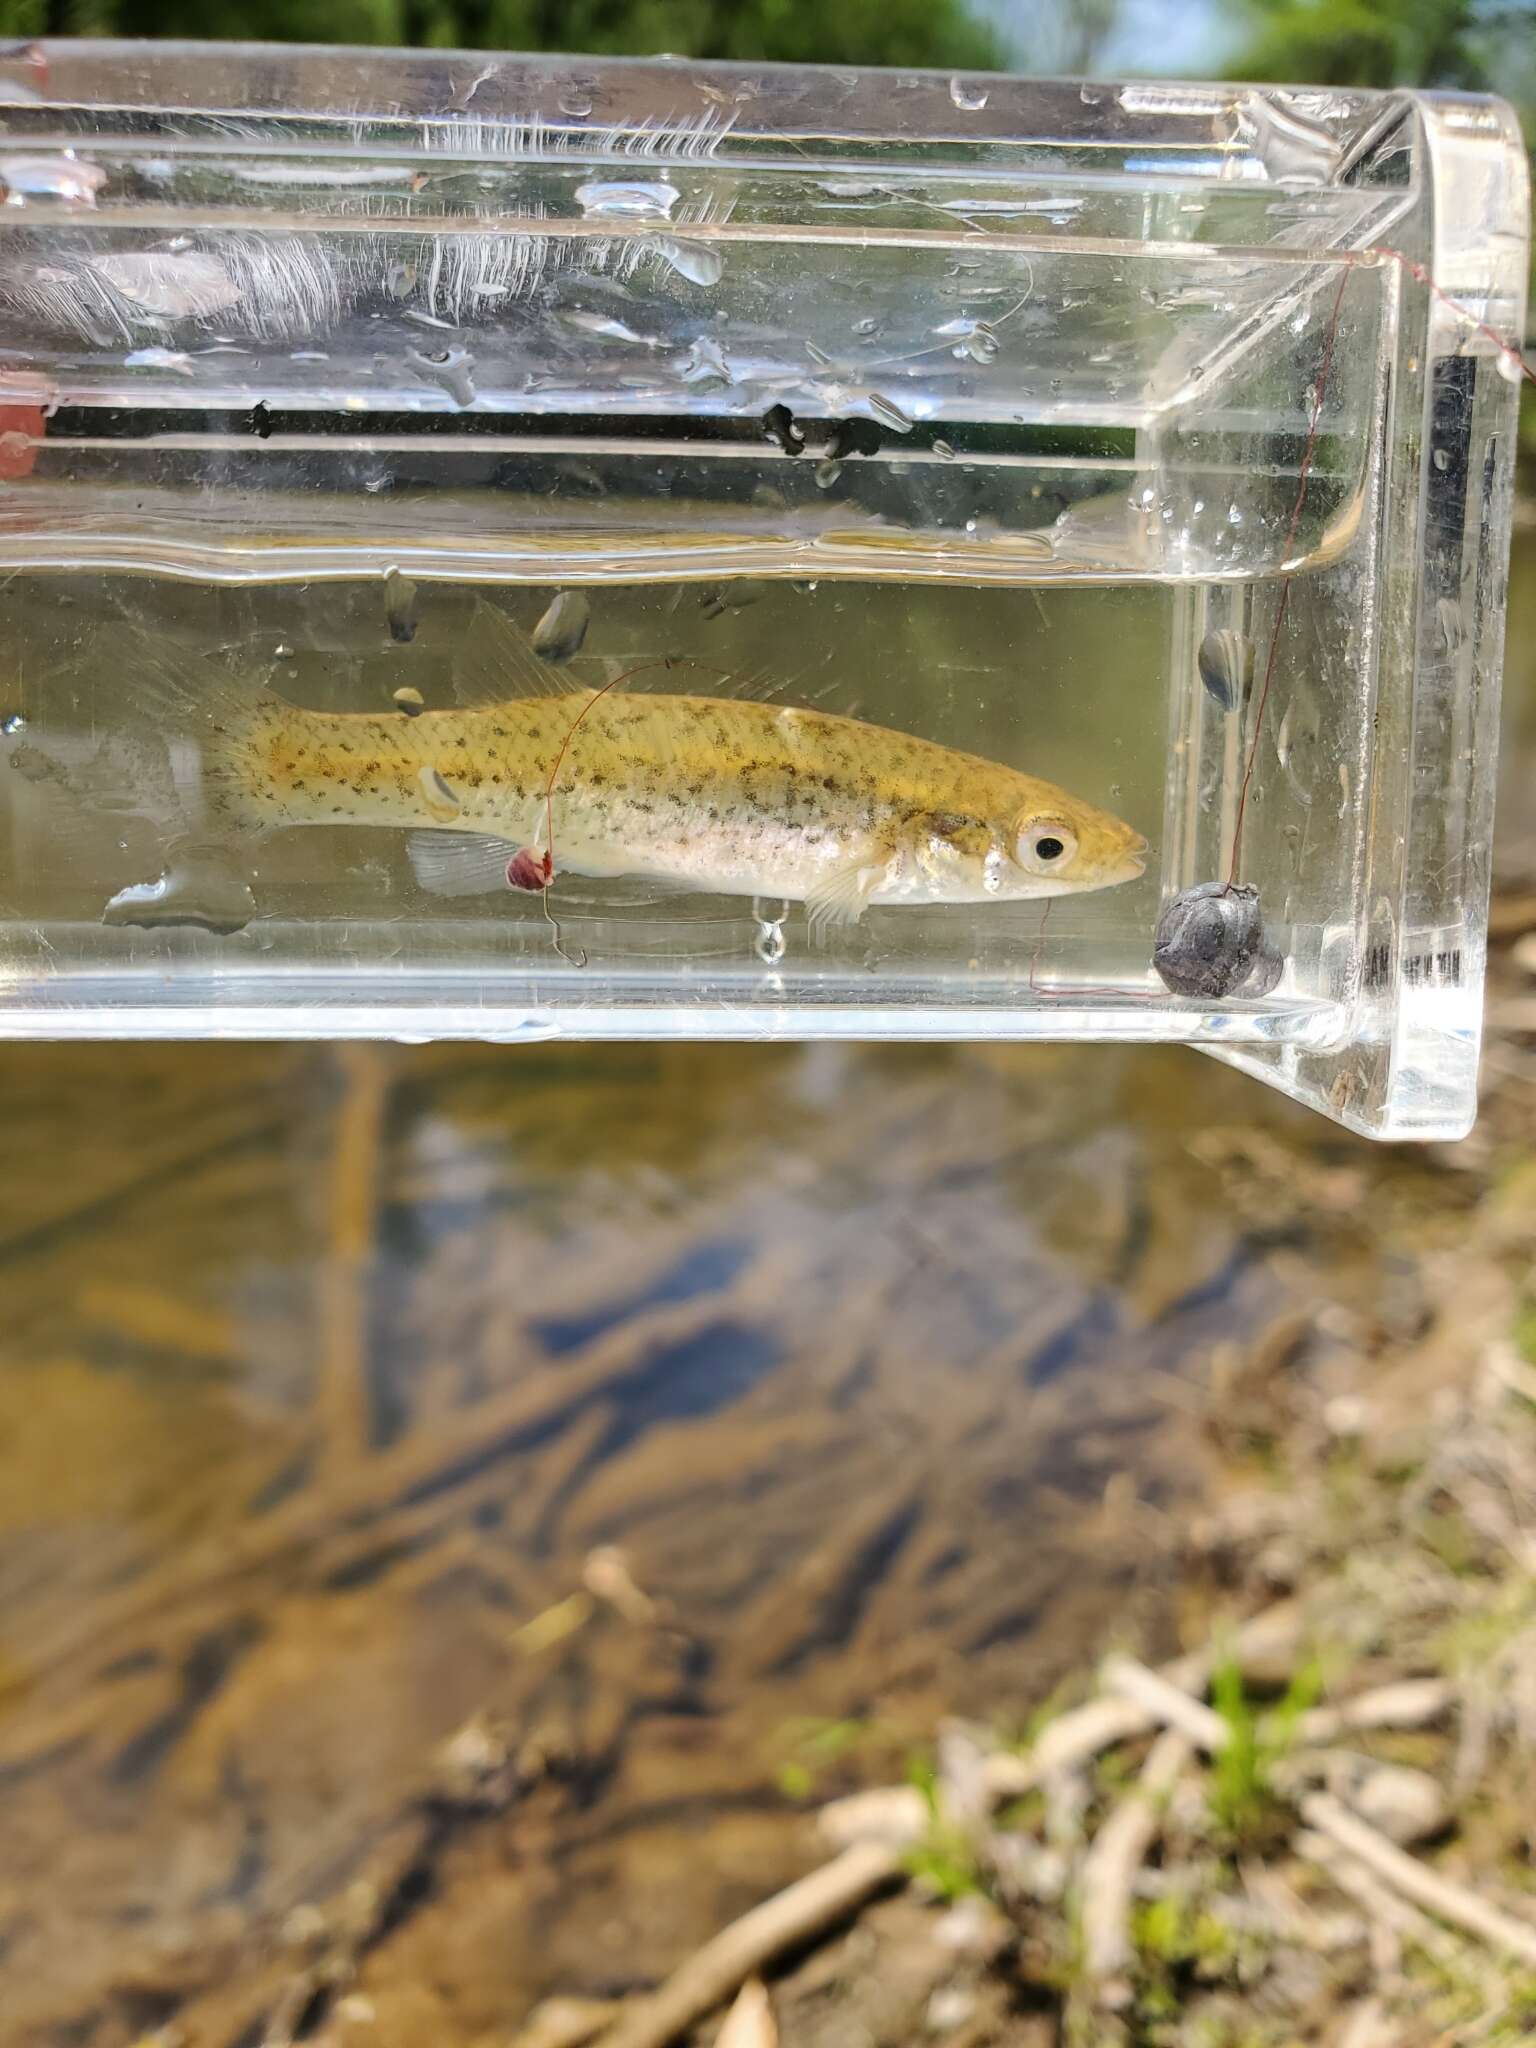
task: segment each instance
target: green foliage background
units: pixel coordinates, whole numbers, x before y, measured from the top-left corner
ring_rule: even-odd
[[[368,44],[573,51],[598,54],[670,53],[726,59],[996,68],[1006,60],[998,38],[958,0],[755,0],[0,0],[0,35],[74,34],[318,41]]]
[[[1103,72],[1116,70],[1115,44],[1131,0],[0,0],[0,37],[85,34],[569,51],[606,55],[668,53],[728,60]],[[1188,68],[1259,82],[1458,88],[1499,92],[1521,111],[1528,140],[1536,140],[1536,0],[1236,0],[1212,13],[1210,60]],[[1536,446],[1536,406],[1527,403],[1527,437]],[[1171,24],[1186,0],[1165,0]]]

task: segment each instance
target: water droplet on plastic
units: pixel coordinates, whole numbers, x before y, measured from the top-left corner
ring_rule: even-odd
[[[933,330],[938,337],[953,342],[951,353],[958,360],[968,359],[986,365],[996,359],[1000,346],[996,332],[985,320],[960,315]]]
[[[686,384],[714,381],[730,384],[734,381],[720,344],[713,336],[704,335],[695,338],[678,365],[679,373]]]
[[[932,443],[932,452],[942,460],[951,461],[955,459],[956,453],[955,448],[946,440],[937,437]]]
[[[856,335],[865,338],[875,335],[879,330],[881,324],[877,316],[865,316],[854,323],[852,332]]]
[[[784,959],[787,949],[783,926],[791,907],[787,901],[780,899],[753,898],[752,912],[758,926],[753,948],[756,957],[766,966],[777,966]]]
[[[893,431],[904,434],[911,432],[914,423],[894,402],[877,392],[870,394],[867,403],[871,415]]]
[[[583,89],[573,85],[560,94],[557,104],[562,112],[575,118],[584,118],[592,113],[593,101],[591,95]]]
[[[409,352],[409,359],[453,398],[458,405],[467,408],[475,402],[476,392],[473,377],[473,360],[468,351],[461,349],[447,349],[428,352],[413,350]]]
[[[408,644],[414,639],[417,628],[417,605],[418,593],[416,584],[395,566],[386,571],[383,583],[386,619],[391,638],[398,644]]]
[[[93,255],[87,259],[91,269],[105,279],[110,287],[152,319],[206,318],[239,303],[243,290],[217,258],[205,252],[136,251]]]
[[[949,92],[953,105],[964,111],[978,111],[985,108],[988,102],[988,92],[974,86],[968,86],[959,76],[953,76],[949,84]]]
[[[618,319],[585,308],[562,309],[555,315],[561,324],[579,333],[645,347],[657,346],[655,338],[642,334]]]
[[[831,490],[842,474],[842,463],[828,459],[818,463],[814,473],[814,480],[818,488],[824,491]]]
[[[1340,139],[1331,126],[1303,111],[1301,95],[1278,88],[1262,88],[1244,93],[1237,109],[1238,136],[1249,145],[1269,178],[1277,183],[1295,182],[1305,185],[1329,185],[1343,153]]]
[[[181,375],[190,376],[195,374],[190,356],[185,352],[159,346],[150,346],[125,353],[122,364],[127,368],[159,369]]]
[[[1197,656],[1198,672],[1207,692],[1223,711],[1230,712],[1246,700],[1252,685],[1255,666],[1255,651],[1252,641],[1235,629],[1224,628],[1208,632],[1200,644]]]
[[[578,590],[558,592],[533,629],[532,645],[536,654],[550,663],[559,664],[571,659],[580,650],[590,623],[591,607],[584,593]]]
[[[656,239],[653,246],[658,257],[678,275],[697,285],[711,287],[719,283],[724,271],[724,259],[719,251],[697,242],[676,240],[670,237]]]
[[[681,194],[675,186],[663,180],[640,181],[593,180],[579,186],[575,195],[585,215],[612,218],[647,219],[668,219]]]
[[[105,169],[76,157],[75,151],[67,149],[55,155],[37,156],[16,155],[0,158],[0,183],[5,189],[4,203],[9,206],[22,206],[34,199],[50,199],[94,208],[98,191],[108,181]]]
[[[1437,472],[1444,473],[1449,469],[1450,459],[1448,451],[1442,447],[1435,447],[1432,456],[1433,465]]]
[[[1302,806],[1311,806],[1321,774],[1320,762],[1323,716],[1319,699],[1304,676],[1298,676],[1274,734],[1275,754],[1295,798]]]
[[[7,737],[12,737],[24,731],[26,726],[25,716],[17,711],[0,716],[0,733]]]
[[[425,701],[421,692],[410,686],[401,686],[393,691],[392,700],[395,705],[406,717],[413,718],[419,716],[425,708]]]

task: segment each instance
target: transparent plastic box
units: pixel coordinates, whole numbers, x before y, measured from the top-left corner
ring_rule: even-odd
[[[1525,156],[1509,110],[1483,98],[342,50],[84,42],[12,45],[0,57],[0,1030],[12,1036],[800,1037],[1184,1040],[1374,1136],[1461,1132],[1474,1112],[1503,617],[1528,216]]]

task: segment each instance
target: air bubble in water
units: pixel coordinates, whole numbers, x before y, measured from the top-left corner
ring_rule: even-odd
[[[756,957],[767,966],[777,966],[784,959],[787,949],[783,926],[791,907],[787,900],[754,897],[751,911],[758,926],[753,947]]]
[[[24,731],[26,724],[25,716],[19,712],[11,712],[0,717],[0,733],[7,737],[12,737]]]
[[[1247,699],[1254,677],[1255,651],[1252,641],[1235,629],[1225,628],[1208,632],[1200,644],[1197,656],[1197,668],[1206,691],[1223,711],[1230,712]]]
[[[535,625],[532,636],[533,650],[544,660],[557,665],[569,660],[580,650],[590,622],[591,610],[587,597],[580,590],[567,590],[557,594]]]
[[[398,644],[409,644],[414,638],[417,628],[417,585],[396,567],[387,569],[383,582],[386,619],[391,638]]]
[[[960,77],[954,75],[949,82],[949,92],[953,105],[964,111],[978,111],[985,108],[988,102],[988,92],[975,87],[968,87]]]
[[[722,616],[726,610],[740,610],[758,602],[768,594],[769,585],[760,579],[740,578],[725,581],[719,587],[704,594],[700,600],[700,609],[706,618],[713,619]]]
[[[591,114],[593,107],[592,97],[586,90],[573,84],[560,95],[557,103],[561,112],[576,118],[583,118]]]
[[[102,911],[101,923],[108,926],[134,926],[142,928],[189,927],[220,936],[229,936],[243,929],[258,910],[245,867],[221,846],[183,846],[158,878],[152,882],[129,885],[112,896]]]

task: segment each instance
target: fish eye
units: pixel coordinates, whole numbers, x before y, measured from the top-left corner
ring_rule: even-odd
[[[1017,857],[1021,866],[1033,873],[1044,875],[1062,870],[1070,864],[1077,850],[1077,839],[1071,828],[1057,820],[1037,820],[1023,829],[1019,836]]]

